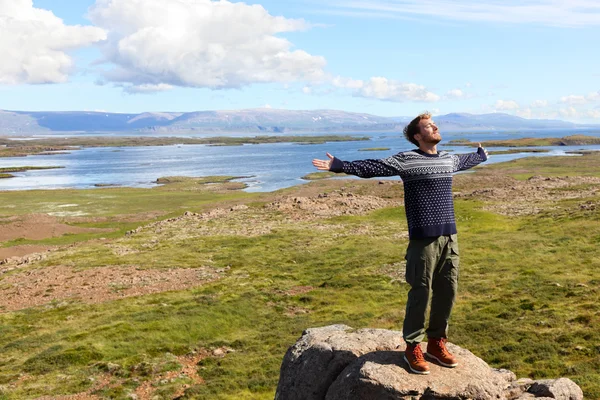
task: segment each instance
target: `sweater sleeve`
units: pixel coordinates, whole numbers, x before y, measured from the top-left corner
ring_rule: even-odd
[[[402,170],[402,158],[400,154],[383,159],[371,159],[352,161],[344,161],[334,158],[329,171],[336,172],[341,172],[363,178],[379,177],[400,175]]]
[[[454,161],[454,172],[466,170],[471,168],[483,162],[487,161],[487,157],[483,149],[484,148],[478,148],[477,152],[464,154],[456,155]]]

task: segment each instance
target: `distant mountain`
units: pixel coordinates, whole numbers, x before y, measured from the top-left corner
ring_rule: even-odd
[[[129,114],[98,112],[50,112],[0,111],[0,135],[26,135],[57,132],[154,132],[180,134],[187,133],[232,133],[237,132],[253,134],[267,133],[322,132],[400,131],[413,117],[382,117],[364,113],[356,113],[333,110],[287,110],[263,108],[259,109],[184,112],[149,112],[138,114]],[[445,131],[555,129],[585,127],[573,123],[557,120],[540,120],[526,119],[502,113],[476,115],[463,113],[454,113],[435,117],[436,123]]]
[[[435,117],[435,121],[439,126],[443,126],[445,130],[496,130],[501,129],[505,130],[524,129],[546,129],[575,128],[579,126],[573,123],[559,120],[535,119],[527,119],[503,113],[491,113],[478,115],[465,113],[452,113]]]

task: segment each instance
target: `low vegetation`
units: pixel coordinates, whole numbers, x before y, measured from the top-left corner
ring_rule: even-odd
[[[525,147],[548,146],[588,145],[593,145],[600,144],[600,137],[583,135],[572,135],[561,138],[524,138],[504,140],[488,141],[482,144],[486,147]],[[458,139],[448,142],[447,146],[457,145],[478,147],[478,142],[472,142],[466,139]]]
[[[373,147],[371,148],[364,148],[357,150],[360,151],[386,151],[391,149],[388,147]]]
[[[45,170],[50,169],[65,168],[60,166],[25,166],[21,167],[10,167],[0,168],[0,178],[6,178],[15,177],[10,173],[21,172],[25,172],[31,170]]]
[[[549,151],[550,150],[539,149],[517,148],[513,149],[505,150],[489,151],[489,155],[498,155],[509,154],[528,153],[548,153]]]
[[[87,216],[62,219],[75,226],[113,228],[112,233],[78,234],[36,241],[60,246],[39,260],[21,265],[5,264],[0,280],[1,299],[7,303],[16,289],[11,282],[29,273],[39,277],[37,288],[20,287],[22,297],[27,293],[42,299],[44,305],[16,307],[0,312],[0,398],[15,399],[74,394],[91,394],[110,399],[142,398],[237,399],[273,399],[282,357],[306,327],[343,323],[355,327],[401,329],[408,286],[404,282],[404,252],[408,244],[401,183],[375,180],[321,180],[271,193],[255,194],[222,188],[232,177],[200,180],[163,179],[172,183],[152,189],[113,188],[24,192],[0,192],[0,215],[4,220],[74,203]],[[570,377],[583,388],[586,399],[600,399],[600,283],[599,224],[600,154],[577,157],[535,157],[476,168],[475,174],[458,174],[455,182],[457,218],[461,251],[461,276],[459,297],[450,326],[450,340],[474,352],[494,367],[512,369],[520,378]],[[144,273],[152,271],[199,270],[214,277],[192,288],[135,296],[128,293],[138,285],[153,285]],[[45,276],[59,268],[71,268],[70,275],[62,276],[62,287],[82,273],[89,275],[89,285],[110,285],[116,295],[103,302],[92,302],[84,297],[67,297]],[[92,273],[120,269],[130,281],[94,280]],[[505,206],[519,201],[536,207],[516,210]]]

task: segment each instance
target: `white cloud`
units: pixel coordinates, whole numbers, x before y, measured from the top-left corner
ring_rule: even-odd
[[[72,26],[67,25],[50,11],[33,7],[32,0],[0,0],[0,53],[2,57],[0,64],[0,84],[17,84],[26,83],[33,84],[66,82],[74,64],[72,59],[66,52],[82,47],[88,46],[95,42],[105,39],[106,35],[103,30],[95,27],[78,25]]]
[[[437,102],[441,97],[427,90],[424,86],[411,83],[405,83],[383,77],[373,77],[366,81],[359,80],[355,80],[348,78],[337,77],[332,80],[332,84],[337,87],[342,88],[354,89],[354,96],[359,97],[372,98],[381,100],[398,102],[409,101]]]
[[[525,108],[521,108],[513,111],[515,114],[523,118],[527,118],[529,119],[533,118],[540,119],[555,119],[560,116],[557,111],[551,111],[542,110],[530,107]]]
[[[524,118],[532,118],[533,114],[532,110],[531,108],[528,108],[524,109],[520,109],[516,111],[516,114],[521,117]]]
[[[583,96],[579,95],[568,95],[570,96],[565,96],[561,97],[560,101],[567,104],[572,105],[578,105],[585,104],[589,101]]]
[[[498,110],[503,111],[512,110],[516,110],[520,108],[519,104],[515,101],[511,100],[498,100],[495,105],[495,109]]]
[[[548,101],[544,100],[536,100],[531,103],[530,107],[535,108],[540,108],[547,107],[548,105]]]
[[[600,119],[600,109],[596,109],[592,110],[588,110],[586,113],[586,116],[590,118],[596,119]]]
[[[591,102],[600,100],[600,91],[596,91],[598,92],[590,92],[586,97],[587,100]]]
[[[411,101],[432,102],[436,102],[440,100],[440,96],[427,90],[424,86],[412,83],[405,83],[383,77],[371,77],[368,81],[350,79],[338,76],[331,80],[332,85],[339,88],[354,90],[353,95],[359,97],[371,98],[380,100],[398,102]]]
[[[161,84],[145,84],[133,86],[128,85],[124,86],[125,91],[132,94],[141,93],[152,93],[166,91],[173,89],[172,85],[160,83]]]
[[[424,86],[411,83],[404,83],[393,80],[389,80],[384,77],[371,77],[355,95],[368,98],[374,98],[382,100],[401,102],[406,101],[414,101],[435,102],[440,100],[440,96],[426,90]]]
[[[562,118],[570,119],[575,120],[579,120],[588,118],[589,119],[600,119],[600,108],[596,109],[578,109],[572,106],[567,107],[559,109],[558,112]]]
[[[336,77],[332,79],[332,83],[335,87],[353,89],[360,89],[364,87],[364,82],[361,80],[355,80],[350,78],[346,78],[339,76]]]
[[[451,2],[446,0],[381,0],[359,1],[326,0],[320,8],[327,7],[324,12],[349,16],[376,18],[406,18],[423,16],[462,21],[477,21],[524,24],[535,24],[557,26],[595,26],[600,25],[600,4],[595,0],[508,0],[504,1],[490,0],[468,0]]]
[[[576,109],[572,106],[565,108],[561,108],[559,109],[559,113],[562,117],[567,118],[576,118],[580,116],[580,112]]]
[[[255,83],[307,81],[314,82],[323,78],[326,61],[323,57],[311,55],[302,50],[292,50],[292,43],[276,35],[280,33],[305,30],[311,27],[303,20],[272,16],[261,6],[226,1],[196,0],[98,0],[89,12],[90,19],[97,25],[109,31],[109,38],[103,49],[106,63],[113,68],[103,72],[105,79],[120,84],[136,86],[163,84],[188,87],[227,88],[236,88]]]
[[[312,92],[312,88],[307,86],[304,86],[302,90],[304,94],[311,94]]]
[[[458,89],[452,89],[446,93],[446,98],[453,99],[458,99],[463,98],[465,97],[465,93],[462,90]]]
[[[563,104],[564,103],[571,105],[582,105],[586,104],[600,100],[600,91],[596,92],[591,92],[586,95],[570,95],[561,97],[560,100]]]

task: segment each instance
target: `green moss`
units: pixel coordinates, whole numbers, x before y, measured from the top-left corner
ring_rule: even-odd
[[[26,360],[23,365],[23,371],[35,374],[42,374],[54,371],[59,371],[67,367],[84,366],[94,361],[101,359],[103,355],[92,347],[88,346],[81,346],[65,349],[59,345],[48,347],[40,353]]]

